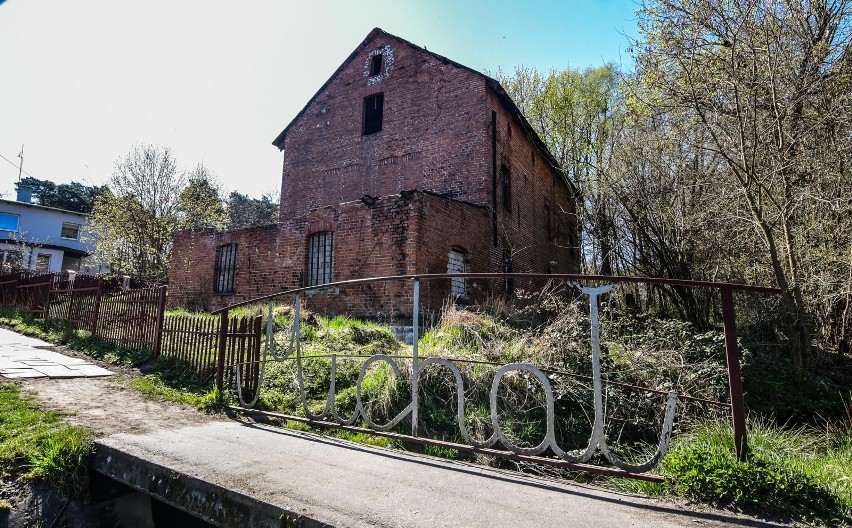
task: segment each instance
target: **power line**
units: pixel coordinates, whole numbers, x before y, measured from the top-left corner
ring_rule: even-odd
[[[0,153],[0,158],[1,158],[9,163],[17,169],[19,166],[18,164],[13,162],[1,154]],[[21,170],[22,173],[26,175],[35,179],[37,179],[26,171]]]

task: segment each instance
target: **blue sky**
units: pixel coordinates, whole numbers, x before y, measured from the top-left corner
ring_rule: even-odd
[[[378,27],[480,71],[511,71],[517,65],[532,65],[543,69],[595,66],[611,61],[629,67],[628,37],[636,34],[633,0],[602,0],[541,2],[477,1],[321,1],[255,0],[240,2],[209,0],[149,0],[142,2],[106,0],[9,0],[0,5],[0,154],[15,163],[22,144],[26,144],[24,170],[37,178],[62,182],[105,183],[116,160],[138,142],[169,145],[183,167],[190,168],[201,161],[216,174],[223,187],[256,196],[280,186],[281,155],[270,143],[373,27]],[[0,158],[0,192],[9,197],[18,174],[17,167]]]

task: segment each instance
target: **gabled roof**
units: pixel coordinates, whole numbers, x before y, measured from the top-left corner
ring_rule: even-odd
[[[374,28],[361,43],[343,62],[311,98],[303,108],[275,139],[272,144],[282,150],[287,133],[294,124],[307,110],[310,105],[328,86],[336,76],[378,36],[387,36],[429,55],[439,61],[471,72],[484,79],[488,88],[492,90],[504,108],[511,113],[527,135],[530,140],[551,166],[561,174],[566,184],[576,193],[576,190],[571,182],[566,179],[559,163],[549,150],[511,98],[498,81],[478,71],[414,44],[406,40],[386,32],[379,28]]]

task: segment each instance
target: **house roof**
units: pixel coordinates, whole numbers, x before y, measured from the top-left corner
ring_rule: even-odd
[[[53,211],[85,217],[91,216],[89,214],[85,213],[52,207],[51,207],[29,202],[23,202],[15,200],[0,199],[0,204],[8,204],[22,206],[29,208],[43,209]]]
[[[332,81],[355,57],[359,55],[372,40],[381,35],[387,36],[429,55],[441,62],[469,71],[484,79],[488,87],[497,97],[503,107],[515,118],[530,140],[551,166],[558,171],[570,189],[576,193],[574,185],[566,179],[559,163],[538,135],[509,95],[497,80],[471,68],[391,34],[377,27],[372,30],[361,43],[343,62],[311,98],[303,108],[275,139],[272,144],[282,151],[287,132],[306,111],[310,105],[328,86]]]

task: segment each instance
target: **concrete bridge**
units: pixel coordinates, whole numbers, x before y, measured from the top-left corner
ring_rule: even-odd
[[[711,527],[760,527],[777,525],[721,511],[700,510],[561,480],[552,480],[355,443],[241,420],[206,415],[183,405],[149,400],[128,387],[127,379],[139,372],[115,366],[108,367],[125,378],[105,377],[97,362],[53,345],[0,329],[0,351],[8,362],[25,362],[21,355],[38,356],[33,371],[52,361],[48,374],[37,375],[18,365],[7,369],[6,380],[0,365],[0,382],[10,383],[10,375],[45,406],[66,413],[69,420],[99,434],[92,463],[97,501],[112,502],[123,526],[315,527],[526,527],[673,527],[701,525]],[[155,524],[158,514],[167,509],[166,521]],[[74,378],[68,370],[81,370]]]

